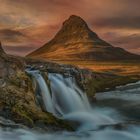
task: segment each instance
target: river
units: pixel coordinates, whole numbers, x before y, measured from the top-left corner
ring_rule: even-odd
[[[38,83],[40,90],[40,94],[44,100],[43,100],[46,111],[51,112],[55,116],[62,119],[71,121],[78,122],[79,125],[75,128],[77,130],[74,132],[68,132],[66,131],[49,133],[39,132],[28,129],[24,129],[0,128],[0,140],[140,140],[140,82],[118,87],[113,91],[104,92],[95,94],[97,101],[91,105],[89,102],[87,96],[77,85],[75,79],[72,77],[64,77],[59,74],[54,74],[50,73],[49,76],[51,91],[49,91],[48,86],[39,71],[30,71],[30,75],[32,75],[34,81]]]

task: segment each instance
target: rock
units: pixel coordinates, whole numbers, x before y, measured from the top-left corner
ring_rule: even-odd
[[[3,88],[0,88],[0,115],[8,119],[12,120],[17,123],[25,125],[29,127],[39,127],[37,124],[38,121],[41,121],[44,125],[45,127],[41,129],[51,130],[53,126],[53,129],[67,129],[72,130],[70,126],[66,123],[57,119],[49,113],[43,111],[36,103],[35,96],[32,88],[32,84],[29,78],[25,73],[21,73],[19,76],[19,74],[11,79],[9,79],[7,86]],[[23,83],[24,80],[24,85]]]
[[[64,129],[67,130],[72,130],[71,126],[66,122],[58,119],[53,116],[49,113],[43,111],[36,103],[35,95],[33,90],[32,83],[31,79],[29,78],[25,72],[26,64],[26,62],[24,58],[12,56],[5,54],[4,55],[0,55],[0,102],[0,116],[3,116],[4,118],[9,119],[19,124],[21,124],[34,128],[42,126],[43,128],[41,129],[47,130],[47,131]],[[40,124],[37,122],[41,122]]]
[[[3,50],[2,45],[0,41],[0,55],[3,54],[5,54],[4,49]]]

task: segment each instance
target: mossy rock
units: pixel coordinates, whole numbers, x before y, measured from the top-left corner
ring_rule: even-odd
[[[125,85],[129,83],[134,83],[138,81],[140,79],[132,76],[113,76],[111,77],[99,77],[91,79],[89,79],[89,80],[85,82],[86,87],[88,96],[90,96],[90,97],[95,95],[95,93],[99,92],[103,92],[107,90],[111,90],[115,89],[116,86]]]
[[[69,123],[66,122],[62,120],[60,120],[56,118],[51,114],[43,111],[42,110],[36,103],[35,95],[32,88],[32,82],[30,78],[23,72],[22,71],[18,71],[16,76],[15,77],[11,77],[6,81],[8,81],[6,86],[4,87],[0,87],[0,115],[8,119],[10,119],[16,122],[33,128],[36,127],[41,127],[37,124],[43,124],[42,127],[43,125],[42,129],[50,130],[51,129],[57,130],[61,129],[66,130],[73,130]],[[23,81],[25,81],[24,85],[23,82]]]

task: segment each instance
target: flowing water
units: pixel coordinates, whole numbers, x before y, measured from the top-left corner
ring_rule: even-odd
[[[40,96],[41,96],[44,103],[44,107],[46,111],[50,112],[57,117],[65,120],[69,120],[73,122],[76,122],[77,126],[75,132],[65,132],[65,131],[57,133],[48,133],[44,134],[37,132],[35,132],[24,129],[5,130],[1,129],[0,132],[0,140],[140,140],[140,125],[137,124],[140,119],[139,107],[140,97],[140,82],[116,88],[116,90],[103,93],[96,94],[97,102],[92,105],[89,102],[86,94],[78,87],[74,78],[72,77],[65,77],[59,74],[49,73],[49,79],[50,83],[49,86],[39,71],[35,70],[27,72],[32,76],[34,82],[34,86],[38,86],[39,90],[38,91]],[[132,111],[135,111],[134,115]],[[131,113],[129,113],[131,108]]]

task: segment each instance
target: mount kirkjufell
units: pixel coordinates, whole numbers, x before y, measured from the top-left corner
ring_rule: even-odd
[[[56,34],[54,38],[42,47],[33,52],[28,55],[30,57],[39,58],[43,59],[68,61],[71,60],[106,60],[110,61],[115,60],[125,60],[136,59],[140,59],[140,56],[128,52],[121,48],[115,47],[103,40],[99,38],[99,36],[89,28],[87,24],[82,18],[78,16],[73,15],[69,17],[69,19],[64,22],[60,31]]]

